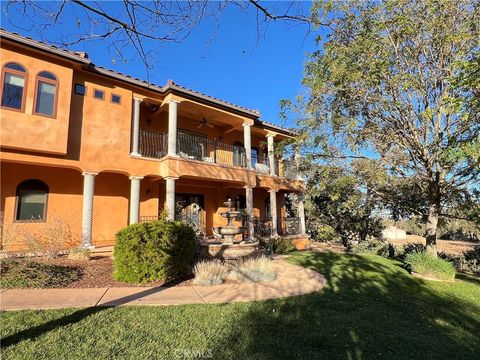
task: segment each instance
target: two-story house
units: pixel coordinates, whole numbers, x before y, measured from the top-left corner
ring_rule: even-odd
[[[87,54],[64,50],[1,29],[1,206],[3,226],[25,226],[40,232],[52,219],[62,218],[78,236],[83,247],[113,245],[116,231],[130,224],[157,219],[161,211],[166,211],[169,218],[190,222],[207,236],[212,236],[212,227],[224,225],[226,220],[218,215],[224,208],[223,203],[230,198],[238,209],[244,210],[248,237],[269,236],[296,236],[305,238],[305,223],[303,205],[304,181],[295,176],[294,162],[276,158],[274,150],[277,142],[293,136],[292,131],[261,120],[258,112],[189,89],[170,81],[163,87],[95,65]],[[298,193],[297,216],[287,217],[284,196],[289,193]],[[5,250],[23,247],[20,243],[3,244]]]

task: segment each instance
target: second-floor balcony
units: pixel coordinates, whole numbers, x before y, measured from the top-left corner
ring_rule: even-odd
[[[177,133],[176,154],[182,158],[229,166],[246,167],[245,147],[241,146],[224,143],[216,139],[209,139],[204,136],[178,131]],[[140,134],[139,151],[142,156],[159,159],[167,155],[168,141],[168,133],[156,133],[144,130],[140,130]]]
[[[243,146],[224,143],[216,139],[210,139],[205,135],[191,133],[182,131],[177,131],[176,154],[182,158],[220,165],[247,168],[246,150]],[[168,133],[157,133],[140,129],[139,136],[139,153],[144,157],[161,159],[168,154]],[[273,157],[274,165],[274,174],[284,178],[294,179],[298,177],[298,173],[295,161],[280,159]],[[252,160],[251,168],[262,174],[271,174],[270,157],[252,152]]]

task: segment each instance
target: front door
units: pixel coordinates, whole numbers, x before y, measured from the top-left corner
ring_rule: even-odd
[[[204,207],[204,195],[200,194],[187,194],[177,193],[175,196],[175,202],[176,206],[175,213],[175,219],[191,225],[195,228],[196,232],[205,233],[205,215],[206,215]]]

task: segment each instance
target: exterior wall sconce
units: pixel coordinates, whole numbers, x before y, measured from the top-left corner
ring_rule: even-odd
[[[152,192],[150,191],[152,190],[148,189],[146,191],[146,195],[149,196],[150,196]]]
[[[149,117],[146,122],[150,127],[152,123],[152,119]]]

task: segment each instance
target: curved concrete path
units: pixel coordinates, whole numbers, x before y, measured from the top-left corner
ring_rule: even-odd
[[[211,286],[142,287],[75,288],[63,289],[0,289],[0,310],[47,309],[105,306],[136,305],[171,305],[211,303],[225,303],[255,301],[293,296],[311,293],[319,290],[325,285],[325,278],[320,274],[312,270],[290,264],[281,259],[276,259],[273,264],[277,270],[277,278],[274,282],[226,284]]]

